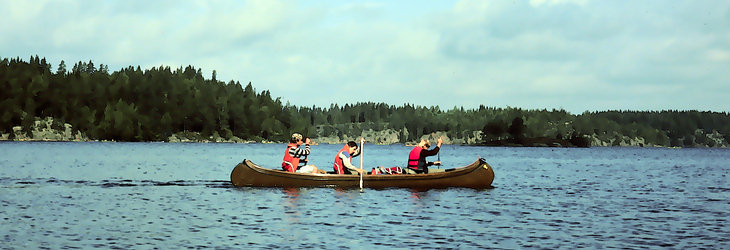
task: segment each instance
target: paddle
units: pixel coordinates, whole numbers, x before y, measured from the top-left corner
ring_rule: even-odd
[[[438,154],[437,158],[438,156],[437,162],[438,162],[440,163],[436,165],[439,166],[436,168],[440,169],[441,163],[440,157],[440,153],[441,149],[439,144],[439,150],[437,156]],[[438,140],[441,140],[441,137],[439,137]]]
[[[361,138],[360,151],[360,155],[361,159],[360,164],[360,169],[363,170],[363,166],[364,150],[363,146],[364,144],[364,138]],[[363,173],[361,170],[360,175],[360,181],[359,183],[360,187],[360,191],[363,192]]]

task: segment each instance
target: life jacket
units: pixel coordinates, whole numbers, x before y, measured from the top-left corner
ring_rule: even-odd
[[[336,155],[334,161],[334,165],[333,167],[336,174],[345,174],[345,170],[342,159],[338,156],[343,152],[344,152],[349,155],[349,151],[350,147],[346,144]],[[352,157],[348,157],[350,158],[350,162],[352,162]]]
[[[300,158],[291,156],[288,151],[292,148],[298,148],[298,145],[295,143],[289,143],[284,154],[284,156],[282,164],[282,169],[289,172],[295,172],[297,169],[299,164]]]
[[[418,168],[420,156],[423,149],[422,147],[418,146],[417,146],[413,148],[409,155],[408,163],[408,167],[412,169],[416,169]]]
[[[403,172],[402,168],[400,167],[393,167],[385,168],[387,167],[378,166],[380,167],[372,168],[371,173],[371,175],[393,175],[402,174]]]

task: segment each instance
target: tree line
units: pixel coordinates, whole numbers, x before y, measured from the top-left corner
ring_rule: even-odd
[[[226,139],[236,137],[246,140],[285,141],[292,132],[299,132],[313,138],[321,136],[357,136],[363,130],[372,129],[377,131],[391,129],[399,132],[399,142],[414,141],[433,132],[445,132],[450,138],[465,138],[478,136],[484,142],[508,139],[529,138],[553,138],[558,139],[591,138],[617,145],[630,138],[642,138],[646,145],[671,146],[720,146],[730,144],[730,116],[724,112],[666,110],[662,111],[601,111],[572,114],[562,110],[527,110],[516,108],[479,107],[474,109],[429,107],[408,104],[396,105],[369,102],[321,107],[304,107],[282,103],[281,98],[273,98],[268,90],[257,92],[250,82],[244,85],[236,81],[223,82],[216,79],[216,72],[209,78],[202,76],[201,69],[190,66],[173,69],[165,65],[148,69],[130,66],[110,73],[107,65],[96,66],[93,62],[76,62],[69,71],[64,60],[55,68],[43,58],[34,55],[27,61],[17,58],[3,58],[0,65],[0,132],[9,133],[15,125],[30,133],[33,122],[38,118],[52,117],[59,127],[66,122],[92,139],[126,141],[164,141],[173,134],[183,132],[195,132],[205,137],[216,136]]]
[[[51,65],[36,55],[27,62],[17,59],[3,59],[0,63],[0,84],[3,90],[0,94],[0,128],[7,133],[12,126],[21,125],[23,129],[29,131],[35,117],[53,117],[59,124],[68,123],[76,129],[86,133],[89,138],[104,140],[135,141],[156,141],[165,140],[174,133],[184,131],[194,131],[206,135],[219,134],[224,137],[238,136],[242,138],[279,138],[292,123],[279,99],[273,99],[268,91],[256,92],[250,83],[244,87],[238,82],[225,83],[214,79],[205,79],[200,70],[190,66],[173,70],[165,65],[144,70],[130,66],[110,73],[106,65],[95,66],[92,61],[75,63],[70,71],[66,71],[66,62],[62,61],[55,72],[51,72]]]

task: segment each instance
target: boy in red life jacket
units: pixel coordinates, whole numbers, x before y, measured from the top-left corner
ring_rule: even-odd
[[[409,174],[428,173],[428,166],[435,165],[439,165],[442,163],[440,161],[432,162],[427,162],[425,157],[435,155],[438,153],[443,142],[442,138],[438,138],[437,143],[437,147],[429,151],[430,146],[430,142],[427,140],[421,140],[417,146],[412,149],[410,153],[406,170]]]
[[[308,137],[305,142],[302,135],[298,133],[294,133],[291,137],[290,142],[287,146],[284,156],[282,164],[282,169],[289,172],[306,173],[322,173],[313,165],[309,165],[299,166],[300,161],[302,160],[301,157],[305,157],[304,160],[309,155],[311,151],[310,146],[310,140]],[[303,149],[299,147],[304,143],[306,147]]]
[[[353,141],[349,141],[336,155],[334,161],[334,169],[336,174],[364,174],[365,172],[364,170],[357,167],[352,164],[352,159],[360,154],[357,144]]]

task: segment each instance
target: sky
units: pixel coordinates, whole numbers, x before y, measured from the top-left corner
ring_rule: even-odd
[[[251,82],[257,91],[269,90],[272,96],[292,105],[328,107],[333,103],[382,102],[394,105],[410,104],[439,107],[444,110],[456,107],[477,108],[481,105],[489,107],[535,109],[563,109],[575,114],[587,111],[618,110],[694,110],[730,112],[730,0],[652,1],[535,0],[527,1],[232,1],[97,1],[28,1],[0,0],[0,57],[28,59],[32,54],[46,58],[56,68],[63,59],[69,68],[79,61],[108,65],[111,72],[131,65],[149,68],[164,65],[174,69],[191,65],[201,69],[207,79],[215,69],[219,81]]]

